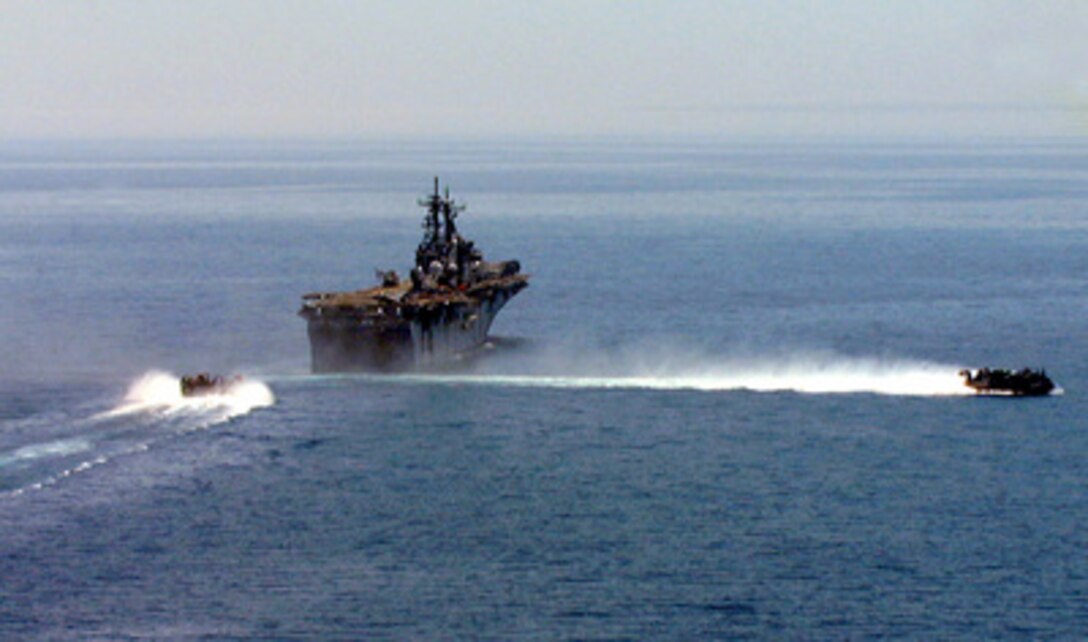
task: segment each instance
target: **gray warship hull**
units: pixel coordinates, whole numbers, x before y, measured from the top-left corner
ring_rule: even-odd
[[[435,300],[423,304],[407,305],[393,303],[383,307],[382,314],[360,313],[353,307],[323,308],[316,306],[304,310],[310,346],[312,372],[317,373],[356,372],[393,372],[434,369],[456,364],[474,353],[486,342],[492,323],[500,310],[527,283],[523,277],[509,280],[475,296],[453,301]]]

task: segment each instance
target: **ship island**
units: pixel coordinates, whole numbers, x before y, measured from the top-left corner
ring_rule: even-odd
[[[519,260],[488,262],[473,242],[459,234],[456,219],[466,208],[450,198],[448,186],[443,196],[436,177],[433,194],[417,202],[427,210],[423,220],[424,233],[407,280],[402,278],[393,270],[377,270],[377,286],[350,292],[315,292],[304,295],[299,315],[306,320],[313,373],[358,372],[390,372],[422,370],[452,366],[475,354],[487,342],[489,330],[500,309],[528,284],[529,275],[521,273]]]

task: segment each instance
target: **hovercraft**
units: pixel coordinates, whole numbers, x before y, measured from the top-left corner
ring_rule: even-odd
[[[182,397],[192,397],[225,394],[234,386],[244,381],[242,376],[234,376],[230,377],[217,375],[212,375],[208,373],[199,373],[194,375],[185,375],[181,377],[180,386]]]
[[[1056,387],[1053,381],[1049,378],[1044,370],[1035,370],[1026,368],[1016,371],[1000,369],[983,368],[975,371],[964,370],[959,373],[964,379],[964,384],[968,387],[973,389],[979,394],[1021,396],[1044,396],[1050,394]]]

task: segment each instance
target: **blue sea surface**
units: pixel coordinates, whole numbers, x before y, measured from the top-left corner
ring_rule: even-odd
[[[1088,143],[1076,140],[940,143],[448,142],[4,142],[0,152],[0,639],[105,639],[1082,639],[1088,632],[1088,257]],[[500,314],[483,354],[448,370],[400,375],[311,376],[304,320],[296,316],[302,293],[369,287],[376,267],[407,271],[421,233],[417,202],[438,174],[467,209],[459,226],[492,259],[518,258],[533,280]],[[983,366],[1047,368],[1062,394],[1032,399],[974,397],[956,371]],[[199,371],[246,374],[244,388],[198,401],[179,397],[178,376]]]

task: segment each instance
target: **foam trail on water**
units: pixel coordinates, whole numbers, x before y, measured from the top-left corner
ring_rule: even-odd
[[[746,390],[766,392],[783,391],[816,394],[866,393],[907,396],[945,396],[974,394],[963,383],[956,366],[909,360],[889,360],[835,356],[801,356],[779,358],[729,359],[688,365],[664,364],[653,367],[637,364],[615,364],[605,373],[581,372],[577,362],[571,363],[566,373],[538,372],[526,374],[405,375],[391,378],[407,381],[559,388],[608,388],[717,391]]]
[[[8,453],[0,453],[0,467],[17,462],[26,462],[49,457],[62,457],[80,453],[90,450],[92,446],[87,440],[75,438],[73,439],[64,439],[38,444],[24,446]]]
[[[201,430],[274,403],[276,397],[263,381],[248,379],[232,385],[220,393],[186,398],[181,393],[180,378],[167,372],[153,371],[145,374],[131,384],[124,398],[114,409],[74,422],[68,429],[79,431],[78,435],[22,446],[8,452],[0,452],[0,472],[9,475],[8,480],[0,476],[0,489],[14,480],[18,486],[6,491],[0,490],[0,495],[18,496],[30,491],[41,490],[121,457],[145,451],[165,437]]]

